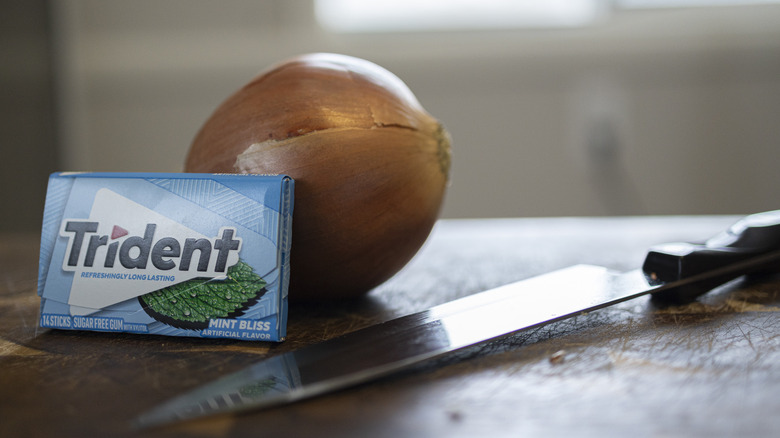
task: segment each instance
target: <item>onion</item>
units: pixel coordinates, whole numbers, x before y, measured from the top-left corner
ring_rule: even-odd
[[[288,174],[296,180],[291,255],[291,274],[289,295],[291,300],[323,300],[353,297],[366,293],[398,272],[416,253],[427,238],[439,214],[447,184],[450,164],[450,137],[441,124],[426,112],[406,85],[392,73],[368,61],[337,54],[308,54],[280,63],[256,77],[222,103],[205,123],[193,141],[185,162],[185,172]]]

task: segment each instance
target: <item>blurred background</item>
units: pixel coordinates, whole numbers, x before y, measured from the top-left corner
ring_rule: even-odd
[[[592,1],[421,0],[363,1],[347,0],[24,0],[0,2],[0,88],[0,231],[39,231],[48,173],[57,170],[130,171],[180,171],[190,142],[203,122],[223,99],[271,64],[302,53],[321,51],[344,53],[374,61],[403,78],[429,112],[444,122],[455,138],[452,182],[443,212],[446,218],[703,214],[741,214],[780,207],[780,5],[777,1],[636,0]]]

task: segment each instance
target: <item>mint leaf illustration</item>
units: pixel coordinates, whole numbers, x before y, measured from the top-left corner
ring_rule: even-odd
[[[179,283],[138,297],[142,307],[154,319],[177,328],[190,329],[207,329],[210,318],[234,318],[241,315],[265,293],[266,281],[253,270],[251,266],[241,261],[227,270],[227,278],[220,280],[198,278]]]

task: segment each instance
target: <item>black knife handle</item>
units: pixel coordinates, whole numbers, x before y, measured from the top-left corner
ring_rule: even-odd
[[[673,243],[656,246],[649,250],[642,268],[644,274],[651,285],[657,285],[682,280],[710,271],[719,270],[755,258],[766,261],[753,264],[748,268],[729,271],[714,278],[660,291],[652,295],[654,301],[660,303],[676,304],[690,302],[700,295],[720,285],[746,274],[780,272],[780,210],[748,215],[733,225],[727,230],[702,243]],[[770,256],[776,252],[778,257]]]

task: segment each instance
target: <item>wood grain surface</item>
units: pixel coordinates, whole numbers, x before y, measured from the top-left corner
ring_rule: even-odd
[[[739,280],[718,289],[690,305],[661,308],[642,298],[473,348],[416,367],[377,382],[284,407],[232,416],[227,415],[143,431],[133,430],[130,420],[157,403],[263,358],[500,285],[578,263],[598,264],[622,271],[641,265],[647,246],[663,242],[704,240],[733,222],[735,217],[647,217],[639,218],[588,218],[453,220],[439,222],[425,247],[403,271],[363,299],[326,305],[297,305],[291,308],[287,342],[277,344],[38,329],[37,265],[38,235],[2,235],[0,242],[0,437],[169,436],[217,437],[238,436],[342,436],[353,437],[546,436],[719,437],[777,436],[780,425],[780,282],[775,276]]]

